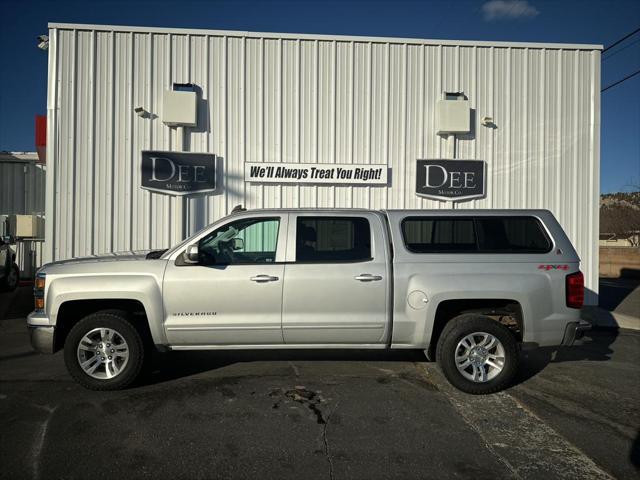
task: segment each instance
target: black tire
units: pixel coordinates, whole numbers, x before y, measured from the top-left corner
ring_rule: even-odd
[[[477,314],[463,314],[451,320],[446,324],[438,341],[436,354],[437,362],[444,375],[453,386],[464,392],[471,394],[488,394],[497,392],[509,386],[517,371],[519,359],[517,340],[514,335],[507,327],[488,317]],[[504,350],[504,364],[502,369],[495,377],[483,382],[477,382],[466,378],[457,368],[455,358],[458,345],[466,336],[478,332],[483,332],[492,335],[501,343]],[[465,351],[463,346],[461,352]]]
[[[136,380],[143,366],[145,357],[145,346],[140,332],[132,325],[126,312],[109,310],[94,313],[80,320],[70,331],[65,341],[64,350],[64,358],[67,369],[72,377],[79,383],[87,389],[103,391],[124,389]],[[83,337],[96,328],[104,328],[115,331],[123,338],[127,345],[128,357],[126,364],[121,369],[117,375],[112,378],[94,378],[82,369],[78,355],[78,346]],[[106,366],[102,365],[102,369],[106,370]]]
[[[0,291],[6,292],[10,292],[15,291],[19,284],[20,272],[18,265],[13,262],[9,268],[12,270],[13,275],[10,275],[9,272],[0,280]]]

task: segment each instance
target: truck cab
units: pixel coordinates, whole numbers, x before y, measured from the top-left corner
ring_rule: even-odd
[[[389,318],[391,302],[391,257],[388,234],[383,215],[375,212],[324,211],[242,212],[188,244],[198,246],[192,261],[178,248],[169,255],[164,277],[165,324],[168,342],[174,349],[222,346],[226,348],[259,345],[265,348],[285,345],[289,348],[370,346],[383,349],[391,337]]]

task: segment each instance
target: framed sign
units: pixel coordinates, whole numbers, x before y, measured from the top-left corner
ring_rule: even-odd
[[[281,163],[259,162],[259,163],[245,163],[245,182],[267,183],[324,184],[380,185],[387,185],[387,164],[337,164],[315,163],[310,164],[294,163]]]
[[[186,152],[148,151],[142,151],[141,172],[141,188],[153,191],[175,195],[184,195],[198,193],[211,192],[215,190],[216,178],[216,172],[215,168],[216,158],[215,154]]]
[[[486,162],[478,160],[461,160],[434,159],[430,160],[417,160],[416,181],[416,194],[422,197],[444,201],[461,201],[484,197],[486,185]]]

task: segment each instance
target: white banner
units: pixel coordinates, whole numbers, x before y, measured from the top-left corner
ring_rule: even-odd
[[[262,162],[260,163],[245,163],[245,181],[256,183],[284,183],[307,184],[346,184],[369,185],[387,185],[387,165],[377,164],[323,164],[315,163],[311,164],[293,163],[272,163]]]

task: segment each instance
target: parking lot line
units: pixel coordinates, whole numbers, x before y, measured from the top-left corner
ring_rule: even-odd
[[[559,434],[525,406],[506,392],[483,396],[475,396],[466,394],[457,390],[448,383],[434,364],[416,363],[416,368],[438,387],[469,426],[481,436],[489,450],[499,457],[518,478],[527,479],[551,478],[584,479],[612,479],[613,477],[603,470],[585,454]]]

